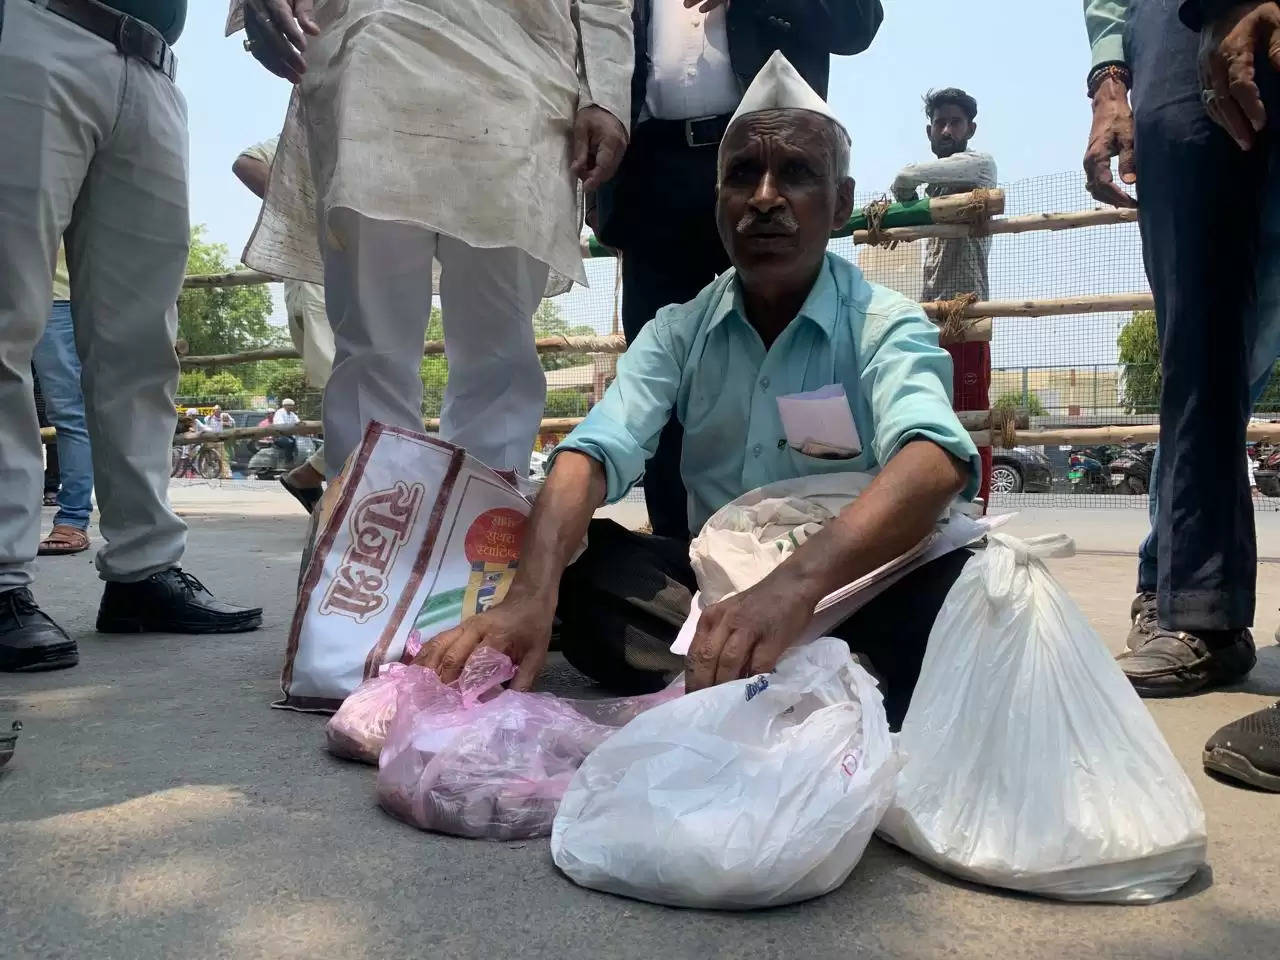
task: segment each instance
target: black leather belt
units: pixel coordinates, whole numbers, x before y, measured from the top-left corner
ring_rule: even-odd
[[[718,146],[729,124],[732,114],[680,120],[646,119],[637,127],[637,136],[642,134],[654,142],[679,143],[691,148]]]
[[[93,0],[30,0],[39,5],[114,44],[122,54],[140,59],[172,80],[176,77],[176,58],[162,35],[150,25],[134,17],[121,13]]]

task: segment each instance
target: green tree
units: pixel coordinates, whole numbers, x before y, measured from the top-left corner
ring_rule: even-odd
[[[569,336],[597,336],[597,331],[589,325],[570,326],[563,316],[559,308],[552,300],[543,299],[533,317],[534,337]],[[588,354],[544,353],[539,356],[543,370],[556,370],[591,362]]]
[[[272,304],[269,291],[264,284],[207,289],[184,289],[178,300],[178,336],[188,342],[191,356],[236,352],[279,343],[287,339],[285,332],[269,322]],[[228,272],[236,268],[226,245],[205,241],[203,225],[192,227],[187,274],[208,274]]]
[[[271,401],[277,405],[286,397],[294,400],[296,404],[296,412],[302,420],[319,420],[321,410],[322,391],[310,387],[306,381],[305,374],[300,365],[294,367],[279,369],[266,380],[266,392]]]
[[[245,394],[245,388],[240,378],[228,371],[220,371],[210,376],[205,383],[205,395],[221,405],[226,409],[236,409],[244,407],[247,401]]]
[[[993,405],[993,409],[1000,410],[1025,411],[1031,416],[1045,416],[1047,411],[1037,394],[1031,391],[1025,394],[1020,391],[1009,391],[999,396]]]
[[[1158,412],[1160,392],[1160,371],[1159,348],[1154,311],[1134,311],[1130,320],[1121,328],[1117,340],[1119,359],[1123,377],[1122,406],[1131,414],[1150,414]]]
[[[568,389],[548,391],[544,408],[544,416],[549,418],[568,417],[581,417],[587,414],[587,396],[579,391]]]
[[[197,400],[207,395],[207,383],[208,379],[204,371],[199,368],[182,372],[180,376],[177,391],[177,398]]]

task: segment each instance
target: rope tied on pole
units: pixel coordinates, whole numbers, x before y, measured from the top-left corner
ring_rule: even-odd
[[[951,299],[935,301],[936,311],[935,318],[940,327],[939,341],[942,346],[962,342],[966,331],[974,321],[964,315],[969,306],[979,301],[977,295],[971,291]]]
[[[895,249],[898,241],[887,238],[884,231],[883,220],[892,203],[886,195],[881,196],[867,204],[862,211],[866,220],[867,228],[867,244],[874,246],[882,246],[890,250]]]
[[[991,410],[991,428],[994,440],[998,436],[999,442],[995,446],[1005,449],[1011,449],[1017,445],[1017,426],[1018,414],[1016,410],[1005,407],[998,407]]]
[[[959,215],[961,219],[972,224],[974,236],[985,235],[988,231],[990,216],[988,209],[992,201],[993,191],[988,188],[975,188],[970,192],[968,201],[961,210]]]

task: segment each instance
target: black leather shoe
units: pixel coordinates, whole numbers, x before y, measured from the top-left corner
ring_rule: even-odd
[[[1121,653],[1116,660],[1141,697],[1170,697],[1187,695],[1210,687],[1234,683],[1244,678],[1256,663],[1256,653],[1251,634],[1246,630],[1197,635],[1157,627],[1139,646]]]
[[[258,629],[262,621],[262,608],[244,608],[218,601],[196,577],[175,567],[133,583],[107,582],[97,616],[97,631],[105,633],[127,633],[150,632],[200,634],[242,632]]]
[[[1157,594],[1153,592],[1142,592],[1131,602],[1131,629],[1127,638],[1126,645],[1129,650],[1135,650],[1142,646],[1158,629],[1157,603]]]
[[[29,672],[73,667],[78,663],[77,645],[35,602],[29,589],[19,588],[0,593],[0,671],[15,672]]]
[[[1273,705],[1246,716],[1223,727],[1207,741],[1203,756],[1203,763],[1206,769],[1264,790],[1280,793],[1280,701]]]

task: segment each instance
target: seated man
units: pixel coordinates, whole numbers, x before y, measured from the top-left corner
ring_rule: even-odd
[[[418,659],[452,680],[478,645],[496,647],[519,664],[515,687],[529,688],[545,659],[555,616],[567,659],[594,678],[629,691],[655,687],[684,665],[690,691],[774,668],[782,653],[804,633],[818,599],[905,552],[932,531],[937,518],[958,493],[973,496],[979,476],[977,450],[950,407],[951,360],[917,304],[865,280],[853,265],[825,251],[829,234],[851,214],[854,185],[847,172],[850,138],[822,101],[778,52],[757,76],[725,134],[718,161],[717,229],[734,266],[687,304],[662,308],[619,361],[617,379],[583,423],[559,446],[526,530],[519,571],[504,602],[431,640]],[[603,501],[617,501],[637,482],[673,409],[686,430],[681,466],[694,530],[728,501],[769,482],[803,475],[844,471],[879,472],[865,492],[756,586],[705,609],[686,662],[668,652],[696,589],[684,542],[634,534],[591,515]],[[881,677],[891,726],[899,727],[916,681],[933,619],[971,553],[960,550],[916,569],[835,628]],[[778,396],[839,384],[848,396],[863,450],[848,460],[810,458],[789,447],[780,421]],[[570,558],[589,532],[589,548],[570,568]]]

